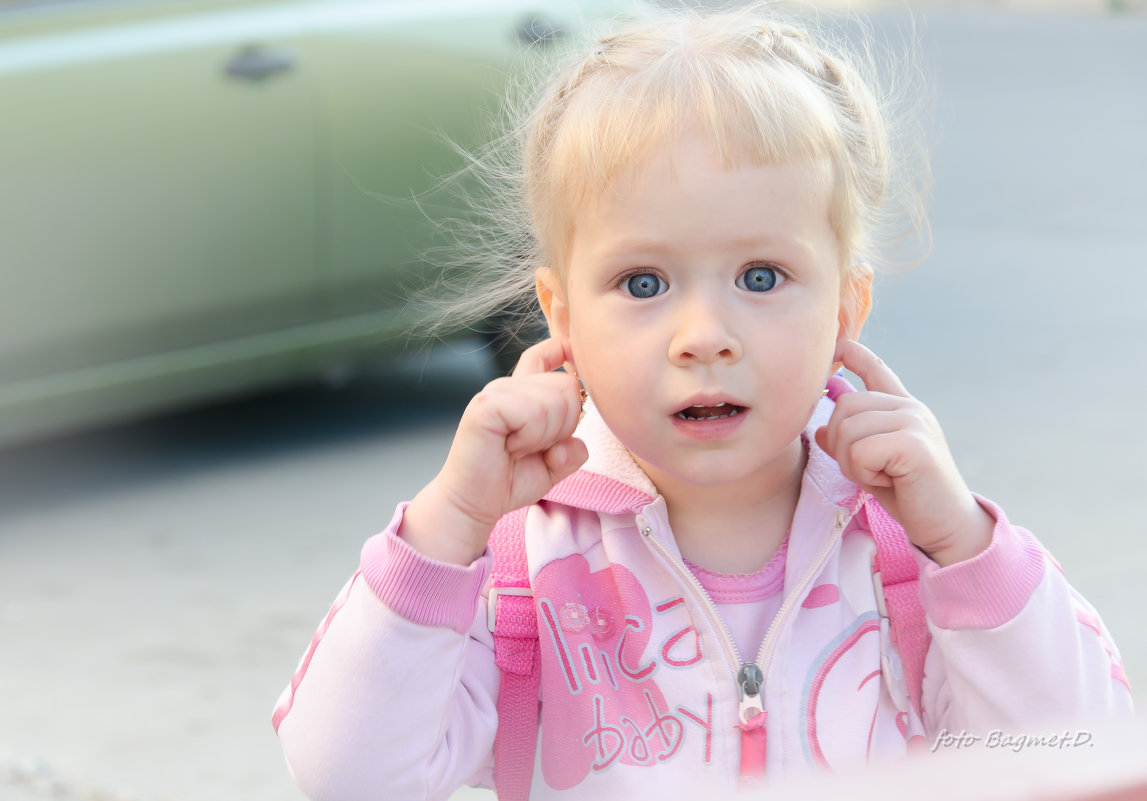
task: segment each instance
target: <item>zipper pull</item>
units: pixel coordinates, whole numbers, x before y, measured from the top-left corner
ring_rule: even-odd
[[[764,678],[760,667],[754,663],[745,663],[739,670],[737,679],[740,689],[740,722],[737,727],[742,731],[740,774],[743,786],[764,777],[767,745],[766,716],[761,691]]]
[[[760,697],[761,684],[763,683],[763,675],[759,666],[754,663],[745,663],[739,670],[737,681],[740,688],[740,716],[742,724],[747,724],[755,717],[763,712],[763,702]]]

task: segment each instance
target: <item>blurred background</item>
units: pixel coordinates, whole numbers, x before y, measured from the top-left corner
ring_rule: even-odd
[[[472,150],[486,139],[506,82],[617,13],[641,13],[631,0],[486,2],[130,0],[0,0],[0,641],[0,799],[297,801],[270,726],[271,709],[334,595],[356,567],[361,544],[438,470],[466,400],[513,359],[499,320],[438,346],[412,346],[409,294],[441,276],[422,261],[453,201],[434,188],[463,162],[446,140]],[[1041,538],[1112,629],[1137,698],[1147,702],[1147,635],[1142,626],[1147,527],[1140,509],[1147,472],[1147,436],[1139,419],[1147,356],[1147,147],[1147,8],[1142,0],[921,0],[907,5],[832,2],[825,11],[863,14],[890,43],[915,39],[933,99],[934,250],[919,270],[881,277],[865,340],[937,414],[968,482]]]

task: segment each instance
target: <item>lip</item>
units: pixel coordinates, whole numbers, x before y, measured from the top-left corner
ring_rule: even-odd
[[[670,415],[670,421],[677,432],[692,440],[705,441],[717,440],[731,435],[743,425],[751,410],[747,405],[732,396],[702,393],[689,398],[685,403],[677,407]],[[723,404],[740,407],[735,415],[709,420],[693,420],[680,418],[677,414],[684,409],[695,405],[708,406]]]
[[[747,408],[748,405],[743,401],[735,397],[729,395],[717,393],[700,393],[691,397],[677,407],[673,412],[674,415],[682,410],[691,406],[715,406],[723,403]]]

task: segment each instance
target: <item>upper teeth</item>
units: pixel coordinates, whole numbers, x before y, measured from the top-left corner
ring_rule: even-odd
[[[684,411],[679,412],[678,415],[681,419],[690,420],[714,420],[733,416],[738,414],[739,408],[734,406],[725,412],[717,414],[713,414],[703,417],[687,417]],[[723,402],[716,404],[695,404],[690,408],[718,408],[730,405]]]

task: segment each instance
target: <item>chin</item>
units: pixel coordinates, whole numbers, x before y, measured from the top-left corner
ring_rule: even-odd
[[[647,471],[651,468],[660,474],[689,485],[701,487],[711,487],[735,483],[749,478],[761,466],[747,466],[737,459],[727,454],[713,454],[687,459],[682,462],[666,463],[653,460],[643,460]]]

